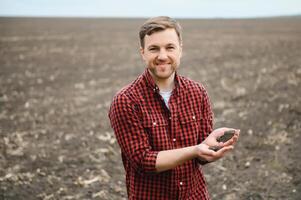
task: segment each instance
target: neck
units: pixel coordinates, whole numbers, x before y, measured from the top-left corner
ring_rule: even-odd
[[[175,83],[175,71],[172,75],[165,79],[155,78],[153,75],[154,80],[158,87],[159,87],[160,91],[172,91],[174,87]]]

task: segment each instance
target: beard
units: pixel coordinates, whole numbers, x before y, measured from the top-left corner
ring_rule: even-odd
[[[169,59],[165,61],[160,61],[156,59],[148,65],[148,69],[149,69],[153,77],[158,80],[168,79],[170,77],[174,74],[177,68],[177,63],[175,62],[171,59]]]

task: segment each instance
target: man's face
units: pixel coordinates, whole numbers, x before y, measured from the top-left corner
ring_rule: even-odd
[[[152,75],[156,80],[160,80],[167,79],[172,75],[180,64],[180,60],[182,53],[182,47],[180,43],[179,39],[174,29],[167,29],[162,31],[156,32],[150,35],[146,35],[144,39],[144,48],[141,48],[141,55]]]

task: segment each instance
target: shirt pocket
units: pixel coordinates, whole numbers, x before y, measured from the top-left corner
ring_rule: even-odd
[[[148,116],[144,118],[142,124],[148,135],[149,139],[150,146],[152,147],[152,150],[158,151],[170,149],[170,145],[168,133],[168,124],[163,117],[159,116]]]
[[[179,120],[181,128],[181,130],[179,134],[180,135],[181,145],[184,146],[190,146],[198,144],[199,138],[198,139],[199,135],[200,129],[199,131],[201,117],[193,112],[186,112],[179,114]]]

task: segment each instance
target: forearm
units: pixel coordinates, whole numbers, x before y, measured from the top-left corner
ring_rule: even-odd
[[[196,146],[192,146],[188,147],[177,149],[161,151],[158,154],[156,161],[156,171],[159,172],[165,171],[177,167],[177,166],[182,164],[187,161],[195,158],[198,157],[198,153],[197,148]]]

